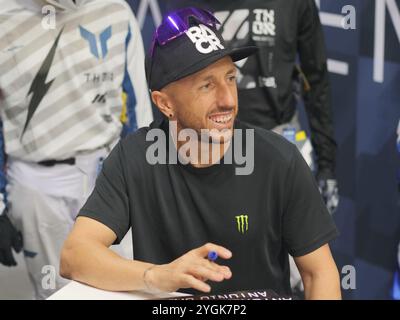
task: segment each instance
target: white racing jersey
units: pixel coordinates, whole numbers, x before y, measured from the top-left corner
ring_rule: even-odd
[[[152,121],[151,105],[144,72],[144,51],[139,27],[129,5],[122,0],[80,0],[75,3],[82,3],[78,9],[63,10],[55,6],[44,7],[47,3],[43,0],[0,0],[0,112],[5,153],[20,160],[36,162],[52,159],[59,160],[70,158],[78,154],[90,152],[114,141],[120,136],[122,128],[121,117],[129,120],[131,129],[147,125]],[[127,98],[128,116],[123,115],[123,90]]]

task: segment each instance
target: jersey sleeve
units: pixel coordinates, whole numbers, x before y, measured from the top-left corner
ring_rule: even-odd
[[[105,225],[115,232],[117,238],[114,244],[119,244],[129,229],[130,225],[130,216],[127,190],[123,171],[123,167],[121,158],[122,146],[120,141],[112,151],[103,164],[102,170],[97,178],[95,187],[85,204],[79,212],[79,216],[89,217]]]
[[[312,252],[335,238],[338,234],[335,224],[326,207],[320,194],[313,175],[297,148],[293,147],[293,154],[285,181],[287,188],[285,196],[284,196],[286,207],[283,214],[283,239],[288,252],[295,257],[302,256]]]
[[[128,31],[126,39],[126,57],[124,77],[122,87],[123,87],[123,91],[126,95],[126,114],[127,120],[124,126],[124,134],[134,131],[138,128],[149,125],[153,119],[152,108],[145,75],[144,62],[144,50],[142,38],[136,18],[130,8],[126,5],[130,17]]]

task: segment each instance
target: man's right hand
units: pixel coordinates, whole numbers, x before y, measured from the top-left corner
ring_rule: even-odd
[[[205,282],[209,280],[219,282],[231,278],[232,274],[228,266],[222,266],[208,260],[207,256],[210,251],[215,251],[220,258],[227,259],[231,258],[232,253],[223,247],[211,243],[207,243],[201,247],[192,250],[170,263],[162,265],[156,265],[152,267],[145,273],[144,278],[145,283],[150,289],[159,290],[163,292],[174,292],[181,288],[192,288],[204,292],[210,292],[211,286]]]
[[[0,263],[6,266],[16,266],[17,264],[15,260],[12,251],[12,247],[17,253],[21,251],[23,246],[22,237],[21,233],[13,226],[5,211],[0,217]]]

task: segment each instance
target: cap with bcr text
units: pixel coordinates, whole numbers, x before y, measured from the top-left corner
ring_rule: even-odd
[[[152,51],[146,55],[146,74],[148,85],[150,90],[160,90],[170,83],[178,80],[195,73],[226,56],[230,55],[233,61],[238,61],[247,57],[256,52],[258,48],[254,46],[243,47],[239,48],[229,48],[225,42],[220,31],[215,28],[199,23],[193,19],[190,27],[182,35],[163,45],[156,45]]]

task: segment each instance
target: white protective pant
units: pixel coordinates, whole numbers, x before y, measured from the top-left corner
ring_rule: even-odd
[[[77,156],[75,165],[63,164],[57,164],[52,167],[47,167],[34,163],[29,163],[10,158],[7,165],[9,214],[11,219],[22,233],[24,244],[24,254],[29,276],[34,287],[36,299],[45,299],[69,282],[59,276],[59,269],[60,255],[63,244],[72,228],[77,214],[94,188],[95,181],[102,161],[109,153],[109,148],[104,148],[87,155]],[[126,258],[132,259],[133,252],[131,240],[127,234],[122,245],[116,246],[115,251]]]

